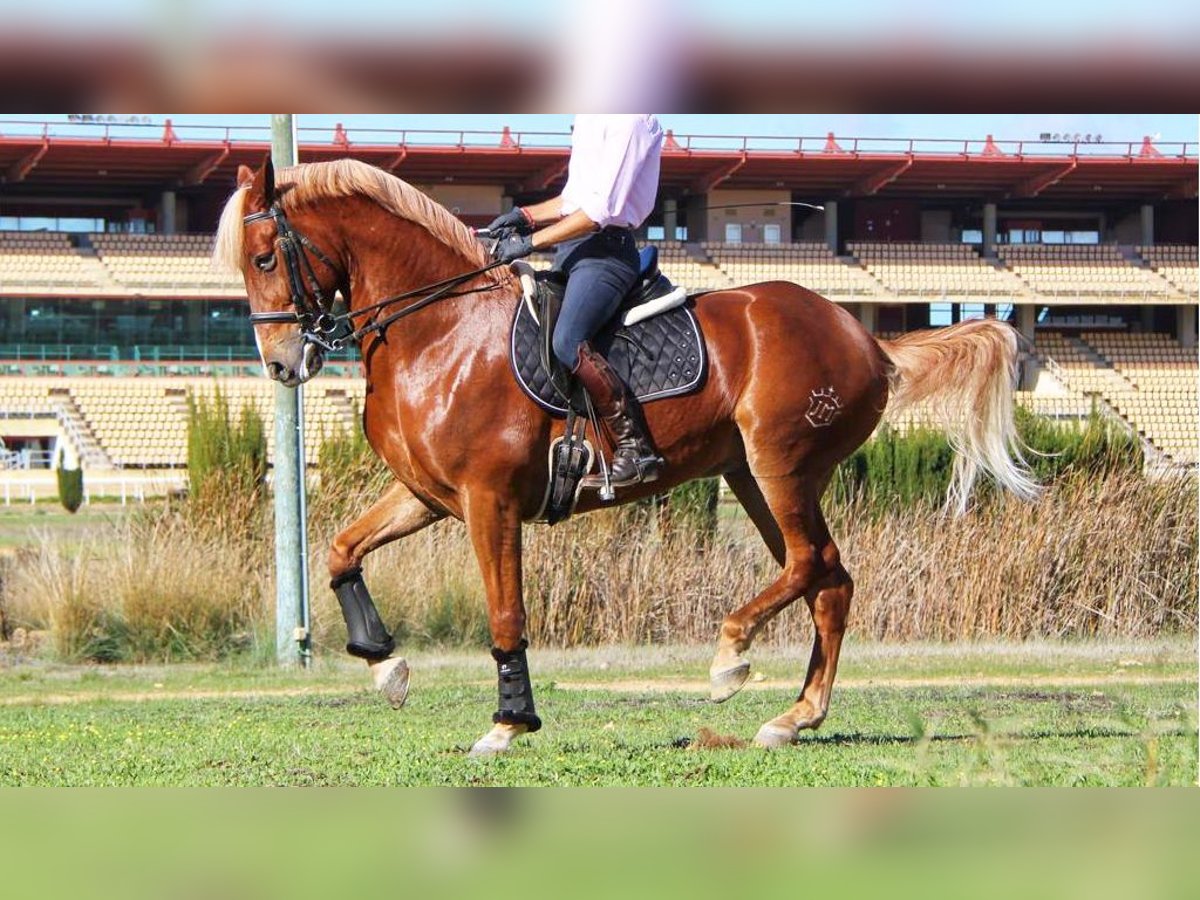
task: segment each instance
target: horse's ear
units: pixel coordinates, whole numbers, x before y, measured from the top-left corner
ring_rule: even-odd
[[[238,187],[247,189],[250,195],[256,199],[260,199],[264,207],[271,206],[275,198],[275,185],[273,164],[269,155],[257,172],[244,165],[239,166],[237,176]]]
[[[275,182],[273,162],[270,156],[268,155],[260,172],[262,179],[262,191],[267,206],[271,206],[274,202],[275,198]]]

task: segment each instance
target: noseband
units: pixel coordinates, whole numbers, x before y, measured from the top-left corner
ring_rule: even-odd
[[[306,237],[290,225],[281,207],[274,203],[270,209],[245,215],[243,225],[274,219],[278,232],[276,243],[284,257],[293,311],[250,312],[249,319],[252,325],[298,323],[303,341],[314,344],[329,352],[335,352],[371,333],[382,331],[393,322],[440,299],[495,289],[496,284],[457,291],[452,289],[502,264],[496,261],[479,269],[393,296],[360,310],[335,315],[332,311],[332,297],[325,293],[306,254],[305,249],[331,271],[341,276],[337,266]],[[397,302],[423,295],[421,299],[398,312],[369,323],[339,338],[333,337],[340,324],[385,308]]]
[[[324,291],[309,259],[303,250],[307,250],[318,260],[333,272],[339,272],[331,260],[303,235],[290,226],[282,209],[276,204],[267,210],[246,215],[243,220],[245,225],[275,219],[278,235],[276,245],[283,254],[293,311],[252,312],[249,316],[251,325],[289,323],[298,323],[304,340],[318,345],[329,351],[336,350],[332,337],[340,321],[331,313],[332,299]]]

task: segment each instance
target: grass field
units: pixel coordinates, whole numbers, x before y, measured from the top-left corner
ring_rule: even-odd
[[[57,540],[74,543],[87,539],[93,540],[105,530],[122,522],[135,507],[109,502],[97,502],[81,507],[74,515],[65,510],[57,500],[28,504],[14,504],[10,506],[0,506],[0,553],[20,547],[36,545],[42,535],[52,535]]]
[[[645,648],[531,652],[539,709],[546,726],[503,758],[472,760],[465,751],[486,727],[495,702],[493,668],[484,651],[412,653],[413,685],[407,708],[394,713],[367,686],[365,669],[339,659],[323,660],[309,673],[231,666],[72,667],[0,657],[0,785],[630,785],[1185,785],[1197,782],[1196,649],[1192,640],[1163,640],[1127,643],[967,645],[848,645],[828,722],[789,749],[769,752],[751,747],[702,748],[701,730],[744,739],[791,702],[807,651],[774,648],[755,653],[756,678],[742,694],[722,706],[705,701],[706,648]]]

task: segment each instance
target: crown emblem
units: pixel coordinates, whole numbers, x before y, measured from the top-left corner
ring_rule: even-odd
[[[810,394],[810,406],[804,417],[815,428],[828,427],[843,407],[842,401],[832,385],[827,387],[813,389]]]

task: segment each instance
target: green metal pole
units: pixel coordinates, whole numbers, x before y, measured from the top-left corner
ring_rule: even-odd
[[[276,609],[276,656],[280,666],[307,665],[309,660],[308,605],[306,568],[305,477],[302,387],[290,388],[275,382],[274,410],[275,414],[274,486],[275,522],[275,553],[277,592]],[[294,116],[290,114],[276,114],[271,117],[272,139],[272,162],[277,172],[297,162]]]

